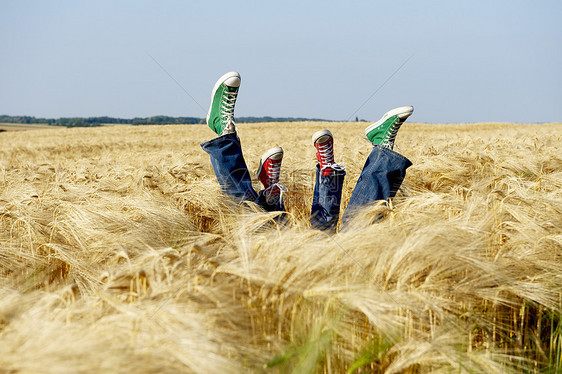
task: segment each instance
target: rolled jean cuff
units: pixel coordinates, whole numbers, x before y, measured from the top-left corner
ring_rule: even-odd
[[[337,176],[335,177],[341,176],[345,176],[346,174],[346,173],[345,169],[332,169],[332,171],[328,176],[324,176],[320,168],[320,164],[318,163],[316,164],[316,168],[318,171],[320,176],[324,177],[328,177]]]
[[[411,166],[413,164],[412,163],[408,158],[397,152],[389,148],[382,146],[378,145],[374,145],[373,148],[379,148],[383,153],[387,153],[393,157],[397,157],[402,159],[406,161],[407,167]]]
[[[210,140],[200,143],[200,146],[205,150],[209,147],[217,144],[222,142],[226,140],[238,140],[238,137],[236,132],[232,133],[228,133],[220,136],[218,136]]]

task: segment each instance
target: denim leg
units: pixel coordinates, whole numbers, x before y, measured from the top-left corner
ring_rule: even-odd
[[[258,195],[253,188],[250,175],[242,153],[241,144],[239,139],[236,133],[229,133],[210,140],[201,144],[202,149],[209,154],[214,171],[220,186],[223,193],[232,197],[239,202],[246,200],[254,201],[258,199]]]
[[[394,151],[384,147],[378,146],[374,146],[366,161],[362,172],[353,191],[351,198],[342,218],[342,224],[345,224],[353,215],[360,208],[378,200],[384,200],[394,197],[405,177],[406,169],[412,165],[410,160]]]
[[[238,202],[247,201],[253,201],[266,211],[284,211],[285,209],[282,196],[278,195],[270,196],[263,190],[257,194],[253,188],[251,178],[247,166],[243,157],[240,141],[236,133],[231,133],[223,135],[201,144],[202,149],[209,154],[213,168],[221,189],[222,193],[230,196]]]
[[[311,212],[311,227],[322,230],[335,231],[339,217],[342,189],[344,179],[346,174],[344,170],[334,170],[329,176],[324,176],[320,169],[318,164],[316,167],[316,180],[314,190],[312,207]]]

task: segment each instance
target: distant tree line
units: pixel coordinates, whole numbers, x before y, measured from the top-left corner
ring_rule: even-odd
[[[56,119],[50,118],[38,118],[31,116],[14,116],[0,115],[0,123],[36,124],[46,124],[55,126],[76,127],[92,127],[101,126],[105,124],[119,124],[142,125],[178,124],[196,124],[205,122],[202,118],[188,117],[179,117],[157,116],[142,118],[125,119],[105,116],[97,117],[89,117],[85,118],[79,117],[64,117]]]
[[[184,124],[204,124],[206,119],[194,117],[182,117],[156,116],[141,118],[125,119],[105,116],[84,118],[80,117],[65,117],[56,119],[50,118],[38,118],[31,116],[16,116],[0,115],[0,123],[37,124],[44,124],[56,126],[75,127],[92,127],[101,126],[107,124],[151,125]],[[264,117],[237,117],[236,121],[240,123],[271,122],[313,121],[327,121],[322,119],[299,118],[287,117],[274,117],[266,116]]]

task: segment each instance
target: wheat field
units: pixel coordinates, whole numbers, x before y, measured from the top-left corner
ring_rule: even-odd
[[[0,373],[400,373],[451,373],[562,372],[562,124],[472,124],[438,125],[405,123],[397,137],[397,150],[413,162],[400,191],[392,203],[369,206],[343,231],[333,236],[311,229],[308,222],[314,182],[315,149],[309,140],[313,132],[326,127],[334,133],[336,161],[345,164],[347,173],[343,194],[343,211],[371,147],[361,136],[366,123],[290,123],[240,124],[238,129],[247,163],[254,176],[261,154],[272,146],[285,148],[281,180],[289,189],[285,196],[289,222],[281,227],[275,222],[276,213],[263,213],[253,206],[238,206],[221,195],[208,157],[198,145],[214,135],[206,126],[127,126],[0,132]]]

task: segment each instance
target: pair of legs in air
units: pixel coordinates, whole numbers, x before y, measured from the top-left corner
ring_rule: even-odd
[[[218,80],[213,89],[210,109],[207,115],[207,125],[219,136],[200,145],[209,154],[214,171],[223,193],[238,201],[253,201],[267,211],[284,211],[283,193],[286,189],[279,181],[283,150],[280,146],[269,150],[261,157],[257,175],[265,188],[257,193],[252,186],[251,177],[243,157],[240,140],[237,135],[234,120],[234,109],[241,81],[239,73],[233,72],[224,75]],[[394,141],[401,124],[414,112],[411,105],[390,110],[378,121],[365,129],[365,133],[373,147],[355,187],[342,219],[344,226],[358,209],[378,200],[384,200],[394,197],[404,178],[406,169],[413,164],[406,158],[393,150]],[[323,230],[335,230],[339,217],[342,189],[345,173],[343,166],[334,162],[333,137],[329,130],[321,130],[312,135],[312,142],[317,151],[316,179],[311,210],[311,227]]]

